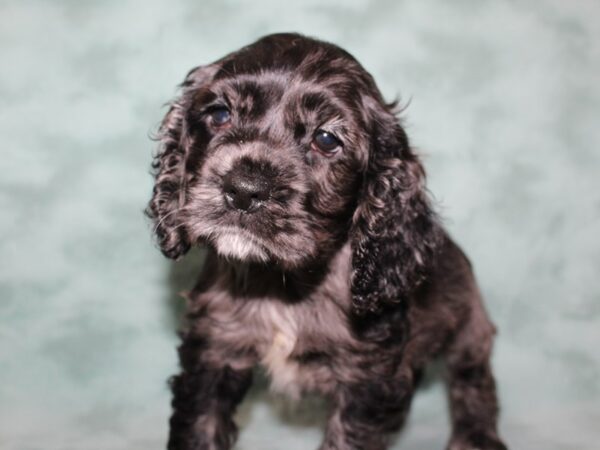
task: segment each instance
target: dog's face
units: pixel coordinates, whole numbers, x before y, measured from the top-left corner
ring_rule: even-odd
[[[285,269],[297,269],[327,257],[347,239],[354,239],[356,258],[376,257],[364,251],[373,243],[365,237],[370,233],[385,234],[387,222],[395,217],[391,212],[416,200],[423,204],[420,183],[423,172],[416,158],[409,150],[405,135],[389,107],[385,105],[371,77],[352,56],[335,46],[293,34],[268,36],[212,64],[191,70],[182,86],[183,93],[173,104],[163,122],[160,133],[161,149],[155,161],[156,186],[148,214],[155,220],[160,244],[166,256],[178,257],[195,243],[211,245],[220,255],[231,259],[269,263]],[[374,250],[382,256],[379,242]],[[385,204],[391,195],[395,204]]]
[[[314,49],[303,47],[299,53],[284,52],[274,60],[271,46],[263,44],[238,52],[212,67],[197,70],[215,72],[208,81],[190,89],[190,99],[185,112],[184,121],[189,142],[185,172],[187,187],[183,202],[185,227],[191,242],[206,242],[222,255],[234,259],[273,262],[284,267],[298,266],[328,251],[348,230],[360,177],[364,169],[369,145],[363,108],[361,86],[345,70],[353,68],[353,62],[345,57],[337,70],[332,70],[332,64],[323,64],[331,72],[317,82],[320,61],[341,57],[337,54],[314,53]]]

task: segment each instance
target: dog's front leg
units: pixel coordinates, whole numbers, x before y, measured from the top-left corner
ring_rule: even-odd
[[[173,395],[173,413],[170,420],[170,434],[168,444],[168,450],[226,450],[231,448],[237,436],[237,428],[233,420],[233,415],[237,406],[250,386],[252,378],[252,369],[236,370],[225,364],[221,365],[214,362],[209,362],[203,357],[209,349],[206,339],[188,334],[183,336],[183,342],[179,349],[182,372],[171,380]]]
[[[383,450],[387,448],[390,434],[400,428],[409,409],[414,387],[412,372],[393,380],[369,380],[349,386],[341,386],[336,396],[335,403],[335,408],[329,420],[324,440],[320,450]]]

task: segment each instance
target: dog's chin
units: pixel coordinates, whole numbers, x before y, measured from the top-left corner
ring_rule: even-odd
[[[222,224],[216,225],[204,222],[196,222],[190,229],[190,235],[192,242],[209,247],[225,260],[249,263],[256,263],[265,264],[285,270],[295,270],[300,269],[315,258],[317,247],[313,239],[309,236],[289,233],[284,236],[275,236],[268,238],[255,233],[247,226],[238,226],[234,224],[226,225]]]
[[[218,235],[212,242],[214,247],[218,254],[228,259],[232,259],[244,262],[257,262],[266,263],[271,259],[266,249],[258,242],[250,237],[242,233],[231,232],[227,232]]]

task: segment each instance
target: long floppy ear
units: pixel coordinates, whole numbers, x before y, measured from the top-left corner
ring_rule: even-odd
[[[424,184],[425,172],[418,158],[410,148],[408,139],[397,118],[393,113],[393,106],[377,105],[373,109],[371,121],[371,146],[367,168],[351,231],[353,270],[351,284],[354,312],[360,315],[379,312],[388,305],[404,303],[424,279],[428,268],[432,263],[442,238],[442,231],[435,214],[432,210]]]
[[[184,205],[186,185],[185,162],[188,152],[189,140],[185,127],[185,115],[190,102],[191,92],[207,82],[210,74],[208,67],[196,67],[190,71],[181,85],[181,94],[170,103],[170,107],[159,128],[155,139],[160,143],[152,164],[155,181],[152,197],[145,212],[148,217],[152,219],[157,240],[163,254],[169,258],[176,259],[184,255],[190,249],[190,241],[182,217],[182,209]]]

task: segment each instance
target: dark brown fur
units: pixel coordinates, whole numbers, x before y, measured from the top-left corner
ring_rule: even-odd
[[[161,146],[155,160],[156,183],[147,214],[153,219],[160,247],[169,258],[180,258],[192,245],[205,244],[208,254],[203,273],[189,297],[188,323],[179,352],[183,372],[172,379],[173,409],[169,450],[230,449],[237,433],[232,414],[250,385],[252,368],[261,363],[272,377],[273,388],[297,396],[316,390],[332,398],[334,406],[321,450],[380,450],[386,447],[390,433],[401,427],[422,369],[429,359],[442,354],[447,364],[453,430],[448,449],[505,449],[496,432],[498,408],[489,360],[495,328],[486,316],[469,262],[445,232],[432,209],[424,185],[424,170],[391,106],[385,103],[372,78],[350,54],[333,45],[291,33],[266,37],[210,65],[191,70],[159,129]],[[329,153],[314,144],[319,129],[336,136],[342,144]],[[241,208],[237,186],[247,189],[261,186],[263,197]],[[231,114],[223,126],[213,111],[225,109]]]

